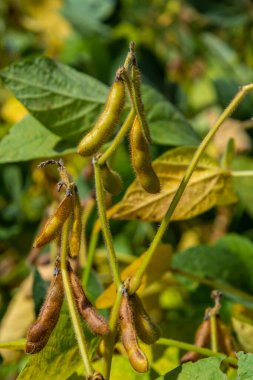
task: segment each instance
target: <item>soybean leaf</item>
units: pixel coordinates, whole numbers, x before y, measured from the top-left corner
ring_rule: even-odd
[[[222,356],[218,357],[213,357],[202,359],[195,363],[189,362],[178,368],[164,375],[157,378],[157,380],[197,380],[201,379],[210,380],[227,380],[228,378],[220,369],[220,365],[223,358]],[[181,372],[180,370],[181,367]]]
[[[139,219],[147,221],[161,221],[165,214],[175,194],[195,151],[194,148],[189,147],[185,148],[178,148],[167,152],[154,161],[153,166],[161,182],[161,192],[157,194],[150,194],[143,190],[137,179],[130,186],[121,201],[108,211],[109,215],[116,219]],[[173,215],[173,220],[182,220],[191,218],[202,213],[216,205],[227,205],[236,201],[236,197],[233,191],[231,178],[230,174],[221,169],[213,159],[205,154],[200,160],[184,193]]]
[[[1,71],[0,75],[5,85],[12,90],[15,95],[39,121],[51,131],[62,138],[75,140],[81,136],[82,132],[90,128],[105,101],[107,93],[107,87],[95,79],[87,75],[82,74],[67,66],[56,62],[46,57],[37,57],[35,58],[28,58],[14,63],[8,67]]]
[[[41,124],[40,122],[30,115],[27,115],[26,117],[12,127],[7,135],[0,141],[0,163],[27,161],[27,160],[58,156],[64,153],[70,153],[75,151],[75,148],[64,148],[64,146],[56,148],[54,147],[60,142],[60,138],[52,133]]]
[[[33,295],[35,312],[36,316],[38,315],[45,299],[48,287],[49,284],[41,277],[40,273],[36,267],[34,274],[32,290]]]
[[[238,360],[238,375],[236,379],[237,380],[252,380],[253,378],[252,370],[253,366],[253,354],[249,353],[238,352],[237,354]]]

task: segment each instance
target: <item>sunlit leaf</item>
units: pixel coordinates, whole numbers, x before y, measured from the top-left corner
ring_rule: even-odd
[[[249,353],[238,352],[237,354],[238,360],[238,375],[237,380],[251,380],[252,378],[253,358],[253,354]]]
[[[188,147],[189,148],[178,148],[167,152],[154,161],[153,166],[161,182],[161,192],[157,194],[150,194],[143,190],[137,179],[132,183],[125,194],[122,200],[109,211],[109,215],[116,219],[139,219],[147,221],[161,221],[165,214],[175,194],[196,149]],[[232,186],[231,176],[219,167],[217,163],[205,154],[200,160],[184,193],[173,215],[173,220],[182,220],[191,218],[204,212],[216,205],[227,205],[236,201],[236,197],[233,191]]]
[[[147,268],[143,277],[141,285],[138,291],[141,295],[142,292],[148,285],[161,278],[162,274],[166,272],[170,268],[171,258],[171,249],[170,245],[166,244],[160,244],[154,254]],[[116,288],[114,284],[111,284],[99,297],[96,302],[96,306],[99,308],[107,308],[112,306],[115,299],[116,293]],[[129,277],[133,276],[137,269],[140,265],[144,258],[145,253],[137,259],[123,270],[121,274],[122,281]]]

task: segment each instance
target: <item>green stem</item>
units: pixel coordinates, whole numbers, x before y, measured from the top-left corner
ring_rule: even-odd
[[[26,343],[26,339],[19,339],[17,340],[5,342],[0,342],[0,349],[7,349],[17,351],[24,351],[25,349]]]
[[[184,176],[160,225],[155,236],[155,237],[146,253],[144,259],[131,280],[129,289],[131,294],[135,292],[139,288],[143,276],[149,263],[153,256],[166,230],[174,212],[180,200],[191,177],[200,159],[211,140],[222,124],[227,117],[231,115],[231,114],[246,94],[253,89],[253,84],[249,84],[240,88],[240,89],[226,109],[224,110],[222,114],[214,125],[207,134],[199,146],[194,155],[191,162],[188,167]]]
[[[193,281],[195,281],[206,285],[214,289],[218,289],[223,292],[232,294],[232,295],[243,299],[251,303],[252,305],[253,301],[253,296],[230,285],[223,282],[220,282],[216,280],[212,280],[204,278],[201,277],[191,273],[186,272],[180,269],[171,269],[171,272],[185,277]]]
[[[242,177],[253,176],[253,171],[251,170],[247,170],[243,171],[232,171],[231,173],[232,177]]]
[[[86,375],[88,376],[92,375],[93,371],[91,364],[90,364],[87,347],[79,316],[77,311],[74,299],[69,278],[67,266],[68,242],[68,238],[70,227],[70,218],[68,218],[63,227],[62,232],[61,260],[61,270],[63,282],[64,289],[67,301],[69,311],[76,337],[80,352],[84,365]]]
[[[211,329],[211,347],[213,352],[218,352],[218,343],[217,330],[217,326],[216,315],[212,313],[211,313],[210,317]]]
[[[93,161],[94,165],[95,181],[97,200],[98,209],[102,232],[103,232],[104,238],[106,244],[108,256],[111,272],[113,276],[113,279],[117,289],[121,286],[121,282],[117,260],[113,245],[112,237],[106,213],[104,191],[101,178],[100,167],[98,163],[99,162]]]
[[[131,127],[133,123],[135,115],[135,112],[132,108],[128,115],[120,130],[114,139],[112,143],[109,147],[98,160],[97,163],[102,166],[115,151],[128,131]]]
[[[223,353],[215,352],[211,350],[206,348],[200,347],[194,345],[179,341],[171,339],[163,338],[161,338],[155,343],[161,345],[176,347],[187,351],[193,351],[198,353],[204,356],[212,357],[213,356],[217,357],[220,356],[224,356],[224,354]],[[223,360],[226,362],[233,365],[233,366],[237,366],[238,364],[237,359],[232,357],[227,357]]]
[[[86,288],[88,283],[92,267],[94,257],[98,240],[98,236],[99,236],[98,232],[94,232],[94,228],[91,235],[91,237],[88,250],[87,261],[84,274],[83,282],[84,288]]]
[[[122,296],[122,287],[121,285],[117,292],[116,300],[115,301],[111,312],[109,325],[110,327],[110,331],[109,335],[105,338],[105,344],[104,363],[104,374],[105,380],[109,380],[110,376],[111,365],[114,345],[117,333],[119,313]]]

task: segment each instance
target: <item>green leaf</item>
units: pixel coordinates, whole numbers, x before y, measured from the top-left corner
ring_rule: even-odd
[[[253,366],[253,354],[251,353],[238,352],[237,354],[238,360],[238,378],[237,376],[236,380],[252,380],[253,378],[253,374],[252,370]]]
[[[162,95],[151,87],[144,85],[143,88],[143,102],[145,106],[145,110],[147,114],[147,118],[149,123],[151,135],[153,142],[161,145],[178,146],[183,146],[187,145],[196,146],[199,144],[200,140],[198,136],[187,121],[171,103]]]
[[[105,101],[107,94],[107,87],[95,79],[87,75],[82,74],[67,66],[56,62],[46,57],[37,57],[22,60],[14,63],[8,67],[1,71],[0,75],[4,83],[38,120],[51,131],[62,138],[76,141],[84,131],[90,128],[101,109],[101,106]]]
[[[195,363],[190,362],[185,364],[166,374],[157,378],[156,380],[228,380],[228,378],[220,369],[220,365],[223,358],[222,356],[220,357],[212,357],[200,360]]]
[[[33,296],[35,309],[35,315],[37,316],[39,313],[45,299],[48,287],[49,284],[45,281],[43,279],[40,274],[40,273],[37,268],[36,268],[34,272],[33,284],[32,289]]]
[[[174,255],[172,261],[172,267],[187,272],[191,273],[201,278],[205,278],[225,283],[242,290],[252,293],[253,289],[253,245],[250,240],[235,234],[228,234],[217,241],[217,243],[211,246],[207,246],[203,245],[191,248]]]
[[[134,219],[139,219],[147,221],[161,221],[165,214],[192,159],[195,152],[195,148],[188,147],[170,150],[159,157],[153,162],[153,167],[160,180],[161,186],[161,192],[157,194],[152,194],[148,193],[142,188],[137,178],[129,187],[121,201],[108,211],[109,215],[116,219],[121,219],[125,220]],[[230,174],[223,170],[213,159],[204,154],[200,160],[180,201],[173,215],[172,220],[182,220],[191,218],[202,213],[216,205],[223,205],[233,203],[237,200],[232,188],[232,183]]]
[[[24,161],[35,159],[58,156],[62,156],[63,153],[70,153],[76,150],[73,148],[65,148],[60,146],[60,138],[55,135],[48,130],[38,121],[30,115],[28,115],[23,119],[12,127],[9,132],[0,142],[0,163],[4,163]]]

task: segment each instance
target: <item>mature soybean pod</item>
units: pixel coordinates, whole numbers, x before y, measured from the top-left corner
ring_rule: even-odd
[[[113,195],[118,195],[122,188],[122,181],[120,175],[115,171],[110,168],[109,167],[107,163],[101,165],[101,175],[104,189]]]
[[[138,179],[141,185],[147,192],[152,193],[158,193],[160,190],[160,182],[152,166],[150,153],[149,148],[144,136],[138,117],[136,115],[130,134],[130,142],[132,163]]]
[[[137,339],[137,335],[134,324],[133,313],[131,303],[128,296],[126,292],[124,292],[122,298],[119,316],[119,320],[121,335],[122,342],[127,353],[130,362],[133,368],[138,372],[143,373],[148,371],[149,366],[148,361],[145,355],[139,347]]]
[[[218,338],[220,348],[222,352],[229,356],[235,356],[235,348],[233,340],[228,328],[227,327],[222,320],[218,317],[217,318]]]
[[[195,342],[194,342],[196,346],[203,347],[207,346],[210,340],[211,327],[210,323],[210,319],[208,318],[203,321],[198,328],[195,334]],[[197,353],[192,351],[188,351],[181,359],[181,363],[184,363],[189,361],[193,361],[193,362],[198,360],[200,356],[201,355]]]
[[[48,243],[57,237],[61,231],[61,229],[64,223],[70,214],[71,214],[73,206],[72,199],[72,195],[67,194],[62,200],[53,215],[49,218],[44,227],[39,235],[35,240],[33,247],[37,248],[42,246]]]
[[[71,270],[69,270],[69,276],[72,289],[76,301],[76,305],[79,313],[83,318],[85,320],[88,327],[94,334],[105,335],[109,333],[109,327],[107,322],[97,311],[91,303],[84,292],[80,281],[76,274]]]
[[[70,256],[73,258],[78,256],[79,254],[81,242],[82,228],[82,209],[78,192],[76,187],[73,197],[73,204],[74,202],[73,211],[73,221],[71,229],[69,248],[70,248]]]
[[[30,328],[27,334],[27,340],[25,350],[26,353],[33,354],[39,352],[43,348],[44,348],[48,341],[50,336],[56,325],[59,317],[64,295],[62,280],[62,275],[57,270],[51,283],[46,296],[44,303],[37,319]]]
[[[137,294],[133,294],[130,298],[133,310],[134,322],[136,330],[138,336],[144,343],[148,344],[152,344],[157,340],[160,338],[160,330],[156,324],[152,321],[145,309],[140,299]]]
[[[122,78],[121,74],[118,72],[115,79],[108,96],[105,107],[103,111],[100,115],[93,128],[84,137],[80,142],[78,146],[78,153],[83,156],[88,156],[93,155],[98,152],[100,148],[112,135],[119,121],[120,116],[124,105],[125,97],[125,85]]]

